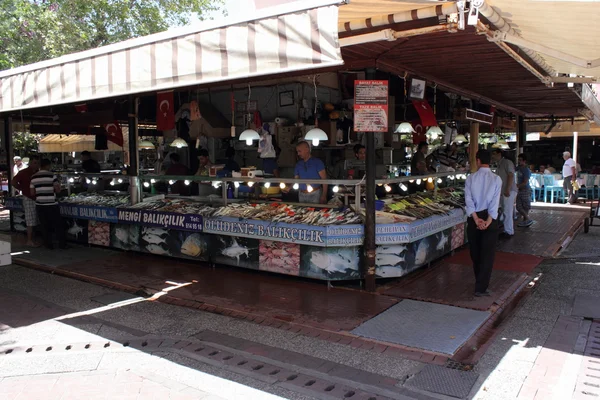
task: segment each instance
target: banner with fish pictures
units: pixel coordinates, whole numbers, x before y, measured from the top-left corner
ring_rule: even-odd
[[[118,209],[118,222],[121,224],[138,224],[144,226],[158,227],[160,228],[180,230],[197,232],[201,232],[203,228],[203,221],[202,216],[198,215],[163,212],[144,210]]]
[[[417,220],[411,223],[377,224],[376,229],[376,244],[380,245],[409,243],[438,233],[444,230],[466,222],[467,217],[465,213],[462,209],[453,209],[448,214],[433,216],[428,218]]]
[[[5,202],[4,207],[9,210],[23,210],[23,206],[22,199],[20,198],[13,197],[9,197],[5,199]]]
[[[380,278],[395,278],[403,276],[449,253],[452,249],[454,244],[453,237],[455,227],[451,227],[436,233],[406,244],[386,244],[377,246],[376,253],[376,276]]]
[[[214,218],[204,218],[203,232],[208,233],[239,237],[262,239],[282,242],[320,246],[350,247],[362,245],[363,241],[364,229],[362,225],[338,225],[325,227],[308,225],[279,223],[270,221],[249,220],[229,217],[218,217]]]
[[[112,207],[90,206],[60,203],[60,211],[62,216],[71,218],[91,220],[110,223],[118,223],[118,216],[117,209]]]

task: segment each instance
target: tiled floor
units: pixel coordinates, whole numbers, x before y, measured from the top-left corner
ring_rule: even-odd
[[[544,257],[552,257],[557,253],[565,239],[574,233],[577,228],[582,224],[588,213],[578,210],[535,209],[531,211],[530,217],[536,222],[531,226],[527,228],[516,227],[514,237],[508,240],[498,241],[497,250],[503,252],[534,255]]]
[[[138,289],[150,289],[154,291],[160,291],[167,287],[172,286],[171,282],[183,283],[192,281],[192,284],[169,292],[171,296],[233,310],[334,331],[348,331],[385,310],[397,302],[394,298],[355,290],[339,289],[329,289],[323,282],[311,282],[272,274],[227,267],[218,267],[213,269],[204,264],[185,262],[153,256],[129,253],[110,253],[99,249],[89,248],[87,262],[70,262],[60,263],[61,253],[54,252],[51,257],[46,253],[33,250],[25,258],[30,262],[36,262],[65,270],[83,277],[91,277],[108,282],[112,282]]]
[[[497,251],[493,268],[496,270],[530,273],[543,261],[542,257],[526,254],[519,254],[518,256],[512,253]],[[471,266],[472,262],[470,257],[469,248],[467,247],[456,252],[454,255],[444,259],[441,263],[448,264],[459,264],[467,266]]]
[[[488,297],[474,297],[474,278],[472,268],[468,266],[456,264],[447,264],[445,262],[429,269],[421,271],[403,280],[384,291],[385,295],[401,298],[425,301],[479,310],[489,310],[493,304],[500,304],[522,284],[526,278],[525,274],[517,272],[497,270],[493,271],[489,289],[492,295]]]

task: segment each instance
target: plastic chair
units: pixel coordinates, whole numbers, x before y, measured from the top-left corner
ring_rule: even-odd
[[[547,195],[549,191],[550,193],[551,204],[554,202],[554,193],[557,193],[557,198],[564,202],[565,196],[564,188],[561,186],[557,186],[554,176],[550,175],[543,175],[544,187],[544,202],[547,202]]]
[[[596,198],[596,193],[597,187],[596,189],[594,185],[595,183],[595,176],[593,175],[587,175],[584,182],[584,186],[580,188],[578,192],[578,196],[581,194],[585,196],[586,200],[592,200]],[[597,190],[600,192],[600,189]],[[590,194],[591,192],[591,196],[590,198]]]
[[[531,186],[532,197],[532,201],[535,202],[541,199],[542,191],[542,186],[543,186],[540,182],[540,175],[536,174],[532,174],[529,180],[530,188]]]

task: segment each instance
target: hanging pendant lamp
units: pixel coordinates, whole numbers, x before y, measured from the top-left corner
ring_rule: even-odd
[[[316,116],[317,112],[317,105],[318,99],[316,81],[316,76],[314,76],[313,81],[315,96],[315,106],[314,111],[315,123],[315,127],[307,132],[304,138],[305,141],[311,142],[313,146],[318,146],[320,141],[328,141],[329,139],[326,133],[322,129],[318,128],[318,120]]]
[[[141,140],[138,145],[139,149],[144,150],[154,150],[155,148],[155,146],[151,141],[147,140]]]
[[[438,139],[438,138],[443,136],[444,134],[441,129],[437,126],[432,126],[434,127],[431,127],[427,130],[426,135],[428,137],[433,141]]]
[[[260,136],[257,131],[256,131],[252,129],[245,129],[240,135],[239,140],[241,141],[245,141],[248,146],[252,145],[253,140],[260,140]]]
[[[173,147],[180,149],[180,148],[184,148],[188,147],[188,143],[184,140],[181,138],[177,138],[171,142],[170,146]]]

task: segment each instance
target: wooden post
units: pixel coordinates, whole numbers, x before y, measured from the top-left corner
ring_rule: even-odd
[[[470,153],[469,157],[470,167],[471,172],[473,173],[477,171],[476,158],[476,154],[479,148],[478,144],[479,136],[479,122],[471,122],[470,127],[470,132],[469,145]]]

